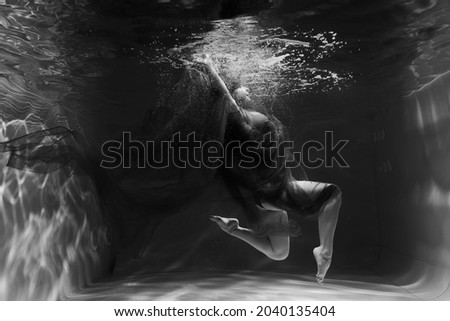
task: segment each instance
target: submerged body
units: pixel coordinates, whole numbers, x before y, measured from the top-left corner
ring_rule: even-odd
[[[224,169],[225,173],[231,175],[233,184],[237,187],[239,197],[239,188],[247,189],[253,194],[255,202],[246,206],[247,210],[256,213],[255,217],[260,225],[256,228],[245,228],[240,226],[237,218],[227,218],[215,215],[210,218],[224,231],[231,235],[244,241],[274,260],[284,260],[290,252],[290,235],[295,234],[289,221],[287,211],[295,211],[301,215],[309,216],[313,215],[318,218],[319,227],[320,245],[312,250],[317,264],[317,282],[322,283],[331,263],[334,236],[341,204],[341,192],[337,185],[294,179],[287,165],[287,151],[276,148],[270,149],[265,144],[264,138],[268,133],[274,142],[280,144],[286,139],[287,134],[283,125],[274,117],[255,110],[244,108],[250,101],[246,89],[238,89],[232,97],[226,86],[217,73],[210,59],[206,56],[204,60],[212,79],[213,84],[230,103],[225,136],[225,141],[238,140],[242,142],[254,141],[259,144],[257,151],[268,162],[260,162],[249,168],[244,169],[239,166]],[[230,156],[240,158],[245,153],[241,152]],[[236,100],[240,102],[244,109],[237,104]]]
[[[225,144],[234,141],[260,145],[257,151],[267,161],[248,167],[236,166],[219,168],[220,172],[227,181],[234,196],[245,206],[251,227],[247,228],[240,226],[237,218],[227,218],[214,215],[210,218],[225,232],[244,241],[274,260],[283,260],[290,252],[290,236],[298,234],[298,226],[289,220],[287,212],[294,212],[302,216],[317,216],[319,223],[320,245],[313,250],[318,269],[317,280],[322,282],[330,265],[333,247],[333,240],[341,199],[340,189],[335,185],[304,180],[295,180],[286,164],[287,157],[277,149],[269,149],[264,143],[264,136],[269,133],[278,144],[287,138],[286,128],[275,118],[261,109],[253,108],[246,90],[242,89],[236,90],[234,99],[218,75],[209,59],[205,59],[199,66],[186,69],[164,107],[149,114],[131,144],[135,146],[144,141],[160,142],[170,140],[174,133],[179,133],[182,140],[194,132],[198,141],[203,142],[214,140]],[[132,163],[130,167],[120,167],[110,170],[100,168],[98,158],[87,153],[73,131],[59,127],[26,135],[7,142],[0,143],[0,152],[11,152],[9,166],[44,173],[67,167],[76,168],[92,177],[104,202],[114,212],[118,212],[118,219],[115,223],[120,227],[124,214],[121,210],[131,213],[131,208],[146,208],[160,214],[167,209],[168,203],[171,207],[182,206],[194,195],[207,186],[219,169],[205,166],[182,168],[172,165],[165,168],[139,167],[140,156],[126,155]],[[242,160],[245,154],[243,150],[239,153],[224,156]],[[243,192],[249,193],[253,196],[250,201],[242,196]],[[194,146],[188,146],[188,152],[196,153]],[[169,157],[159,151],[162,157]],[[275,162],[267,167],[267,162]]]

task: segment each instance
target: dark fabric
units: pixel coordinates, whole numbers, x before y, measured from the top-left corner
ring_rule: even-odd
[[[241,153],[227,154],[226,157],[233,158],[233,168],[222,166],[220,170],[230,189],[231,194],[245,207],[249,220],[261,234],[273,233],[299,235],[299,224],[294,222],[275,224],[272,219],[269,225],[264,218],[264,210],[255,205],[262,200],[267,201],[283,209],[292,210],[303,216],[313,215],[319,212],[336,191],[334,186],[317,189],[312,192],[300,188],[293,190],[289,189],[288,181],[292,178],[290,170],[286,166],[286,161],[290,154],[289,150],[270,149],[265,140],[265,134],[271,134],[271,139],[279,144],[288,139],[286,129],[276,118],[268,114],[263,110],[256,110],[268,116],[263,126],[254,126],[248,131],[248,119],[245,113],[237,112],[231,101],[229,96],[221,94],[215,87],[203,66],[186,69],[164,105],[147,113],[141,126],[133,132],[133,140],[141,142],[151,141],[155,143],[155,153],[162,157],[170,157],[157,148],[162,141],[172,141],[174,133],[178,133],[183,141],[193,132],[197,142],[214,141],[227,144],[235,139],[244,142],[252,141],[259,144],[257,151],[264,160],[251,168],[244,168],[238,164],[245,156]],[[170,166],[162,169],[149,166],[138,168],[140,157],[131,157],[132,163],[130,168],[105,169],[100,167],[100,160],[90,156],[76,132],[63,127],[56,127],[26,135],[0,144],[0,152],[10,152],[8,166],[38,173],[48,173],[62,168],[70,174],[86,174],[92,177],[105,203],[118,208],[120,204],[129,204],[165,211],[184,204],[208,185],[218,170],[207,166],[193,167],[187,166],[183,168],[174,165],[169,161]],[[202,156],[194,145],[188,145],[186,152],[202,160]],[[252,201],[242,195],[242,189],[250,193]],[[306,174],[299,178],[306,180]],[[273,163],[277,166],[266,166]]]
[[[227,114],[230,102],[214,88],[208,75],[199,65],[196,69],[190,68],[185,70],[181,78],[174,88],[171,95],[165,104],[149,113],[142,126],[142,130],[135,133],[138,140],[143,141],[154,141],[157,149],[162,141],[173,141],[173,134],[179,134],[180,140],[187,140],[189,135],[195,134],[195,139],[198,143],[202,144],[208,141],[223,143]],[[203,161],[200,167],[187,165],[182,167],[175,166],[170,160],[168,168],[137,168],[134,163],[130,169],[122,168],[112,170],[108,173],[117,181],[124,192],[132,199],[141,204],[166,208],[171,208],[167,205],[180,205],[207,186],[216,174],[217,169],[210,166],[205,166]],[[183,155],[192,155],[197,160],[203,160],[199,149],[189,144],[183,151]],[[156,149],[160,161],[168,157],[173,157]]]
[[[253,163],[245,163],[249,167],[235,166],[222,169],[222,173],[229,185],[231,194],[245,207],[249,221],[259,234],[288,234],[294,236],[301,235],[301,229],[295,218],[316,218],[323,208],[339,191],[336,185],[308,181],[306,174],[301,166],[297,168],[300,176],[294,177],[298,184],[291,184],[294,179],[291,170],[286,163],[291,160],[291,150],[281,143],[290,140],[286,129],[279,120],[265,111],[252,105],[242,106],[248,111],[256,111],[267,115],[267,121],[262,124],[252,124],[246,112],[232,112],[228,113],[227,125],[225,135],[225,143],[229,144],[233,142],[248,143],[244,148],[230,152],[227,157],[233,160],[234,166],[246,160],[250,150],[259,154],[259,159]],[[261,208],[261,202],[267,202],[289,213],[294,219],[287,222],[277,221],[272,214],[266,216],[271,219],[264,219],[265,215],[271,212]],[[276,144],[277,148],[272,148],[272,143]]]
[[[177,206],[196,194],[210,182],[218,169],[204,166],[180,168],[172,165],[164,169],[148,166],[137,168],[141,156],[131,158],[130,168],[118,167],[114,169],[107,169],[100,167],[101,159],[90,156],[83,144],[83,138],[69,128],[55,127],[33,133],[4,142],[0,142],[0,152],[10,152],[10,157],[7,165],[19,169],[43,174],[62,169],[69,174],[86,174],[93,178],[101,193],[114,195],[113,199],[122,198],[139,205],[168,210],[173,206]],[[173,134],[179,133],[180,140],[186,140],[189,134],[195,133],[195,139],[201,143],[212,140],[222,143],[225,131],[226,117],[230,102],[212,86],[210,77],[202,65],[185,70],[165,104],[155,110],[148,112],[142,124],[132,132],[132,140],[145,143],[149,141],[154,142],[156,158],[161,159],[167,156],[158,149],[161,141],[171,141]],[[188,155],[195,155],[196,159],[201,159],[200,150],[188,145]],[[121,136],[115,140],[122,141]]]
[[[234,167],[223,169],[224,174],[232,177],[242,186],[254,192],[257,197],[266,198],[278,197],[282,189],[289,171],[286,167],[286,162],[290,155],[290,151],[280,144],[289,139],[285,127],[274,117],[267,114],[268,120],[258,131],[254,126],[247,126],[248,121],[243,113],[234,112],[228,114],[227,129],[225,135],[225,143],[230,144],[236,141],[247,144],[243,148],[236,150],[228,149],[227,157],[232,160]],[[255,151],[259,157],[254,157],[254,162],[248,162],[248,155],[254,154]],[[240,166],[241,162],[244,162],[245,166]],[[270,148],[274,146],[279,146],[279,148]]]
[[[285,193],[280,197],[273,200],[274,204],[287,211],[295,212],[303,217],[312,218],[316,218],[322,211],[326,204],[338,194],[340,190],[336,185],[332,184],[308,181],[299,181],[297,186],[295,189],[291,188],[285,188]],[[311,188],[312,185],[315,188]]]

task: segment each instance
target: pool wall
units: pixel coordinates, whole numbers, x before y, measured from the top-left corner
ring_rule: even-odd
[[[450,279],[450,105],[450,74],[446,73],[407,97],[391,101],[381,108],[375,121],[373,137],[375,144],[376,154],[377,201],[379,210],[382,251],[380,263],[383,273],[395,283],[421,299],[450,299],[449,283]]]
[[[93,280],[108,273],[110,262],[111,225],[109,227],[100,213],[100,205],[91,180],[86,176],[67,176],[62,170],[44,175],[16,169],[6,166],[9,155],[3,152],[0,156],[0,239],[0,300],[55,300],[63,297],[75,290],[88,285]],[[25,134],[26,129],[25,122],[17,120],[6,124],[0,120],[0,141]]]

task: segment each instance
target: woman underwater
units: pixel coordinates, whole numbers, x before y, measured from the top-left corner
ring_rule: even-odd
[[[243,147],[237,152],[228,153],[228,148],[225,156],[233,160],[233,166],[222,166],[218,170],[227,183],[233,196],[245,206],[250,228],[241,227],[237,218],[213,215],[209,218],[225,232],[247,243],[273,260],[283,260],[288,256],[290,249],[290,237],[299,233],[294,221],[289,221],[287,212],[318,219],[320,243],[313,251],[317,266],[317,282],[322,283],[331,263],[333,251],[333,242],[341,200],[341,191],[336,185],[295,179],[287,165],[289,151],[271,147],[273,142],[279,144],[288,139],[285,127],[274,117],[252,102],[246,89],[241,87],[231,95],[225,84],[219,76],[210,58],[205,56],[185,70],[164,107],[157,108],[147,115],[143,125],[135,131],[137,139],[131,143],[139,147],[140,142],[151,140],[155,142],[168,141],[176,132],[187,138],[192,131],[197,134],[196,138],[203,142],[214,140],[225,144],[238,141]],[[99,155],[93,156],[83,144],[76,133],[64,127],[56,127],[33,133],[5,142],[0,142],[0,152],[11,152],[8,166],[44,173],[63,168],[71,167],[91,176],[104,203],[117,212],[119,200],[123,200],[122,209],[132,206],[163,210],[169,204],[184,205],[193,193],[207,186],[217,171],[208,167],[195,168],[172,166],[161,168],[133,166],[141,162],[141,155],[133,156],[131,152],[121,158],[130,160],[130,166],[113,166],[111,170],[99,165]],[[250,166],[236,166],[247,157],[249,149],[258,154],[263,161],[256,162]],[[265,141],[270,136],[270,142]]]
[[[295,179],[287,165],[287,151],[274,148],[271,152],[264,149],[264,138],[271,134],[271,140],[279,144],[287,138],[286,130],[276,118],[261,111],[257,111],[250,99],[246,88],[240,88],[235,91],[233,97],[216,71],[210,59],[206,57],[203,62],[207,67],[216,88],[230,101],[225,134],[225,144],[235,139],[241,142],[250,141],[262,143],[263,147],[259,148],[260,155],[267,161],[247,168],[236,166],[222,169],[224,174],[231,177],[239,193],[242,188],[253,194],[253,201],[245,201],[242,196],[237,198],[244,201],[248,212],[253,212],[258,222],[255,229],[241,227],[237,219],[218,216],[211,216],[211,220],[216,223],[223,231],[249,244],[273,260],[283,260],[288,256],[290,249],[290,234],[296,234],[295,228],[288,218],[287,211],[292,211],[305,216],[317,216],[319,229],[320,245],[312,250],[317,264],[316,280],[322,283],[331,263],[333,248],[333,242],[341,201],[341,191],[336,185]],[[237,154],[229,157],[241,158],[243,154]]]

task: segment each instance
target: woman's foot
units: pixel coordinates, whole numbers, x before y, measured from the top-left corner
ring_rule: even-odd
[[[327,255],[324,254],[324,250],[322,246],[321,246],[314,248],[313,253],[313,254],[317,263],[317,270],[316,279],[319,284],[322,284],[329,268],[331,263],[331,258],[332,258],[331,254],[327,254]]]
[[[234,218],[226,218],[218,216],[212,215],[211,217],[210,215],[210,220],[214,222],[225,232],[230,234],[234,231],[238,229],[239,225],[239,223],[238,219]]]

